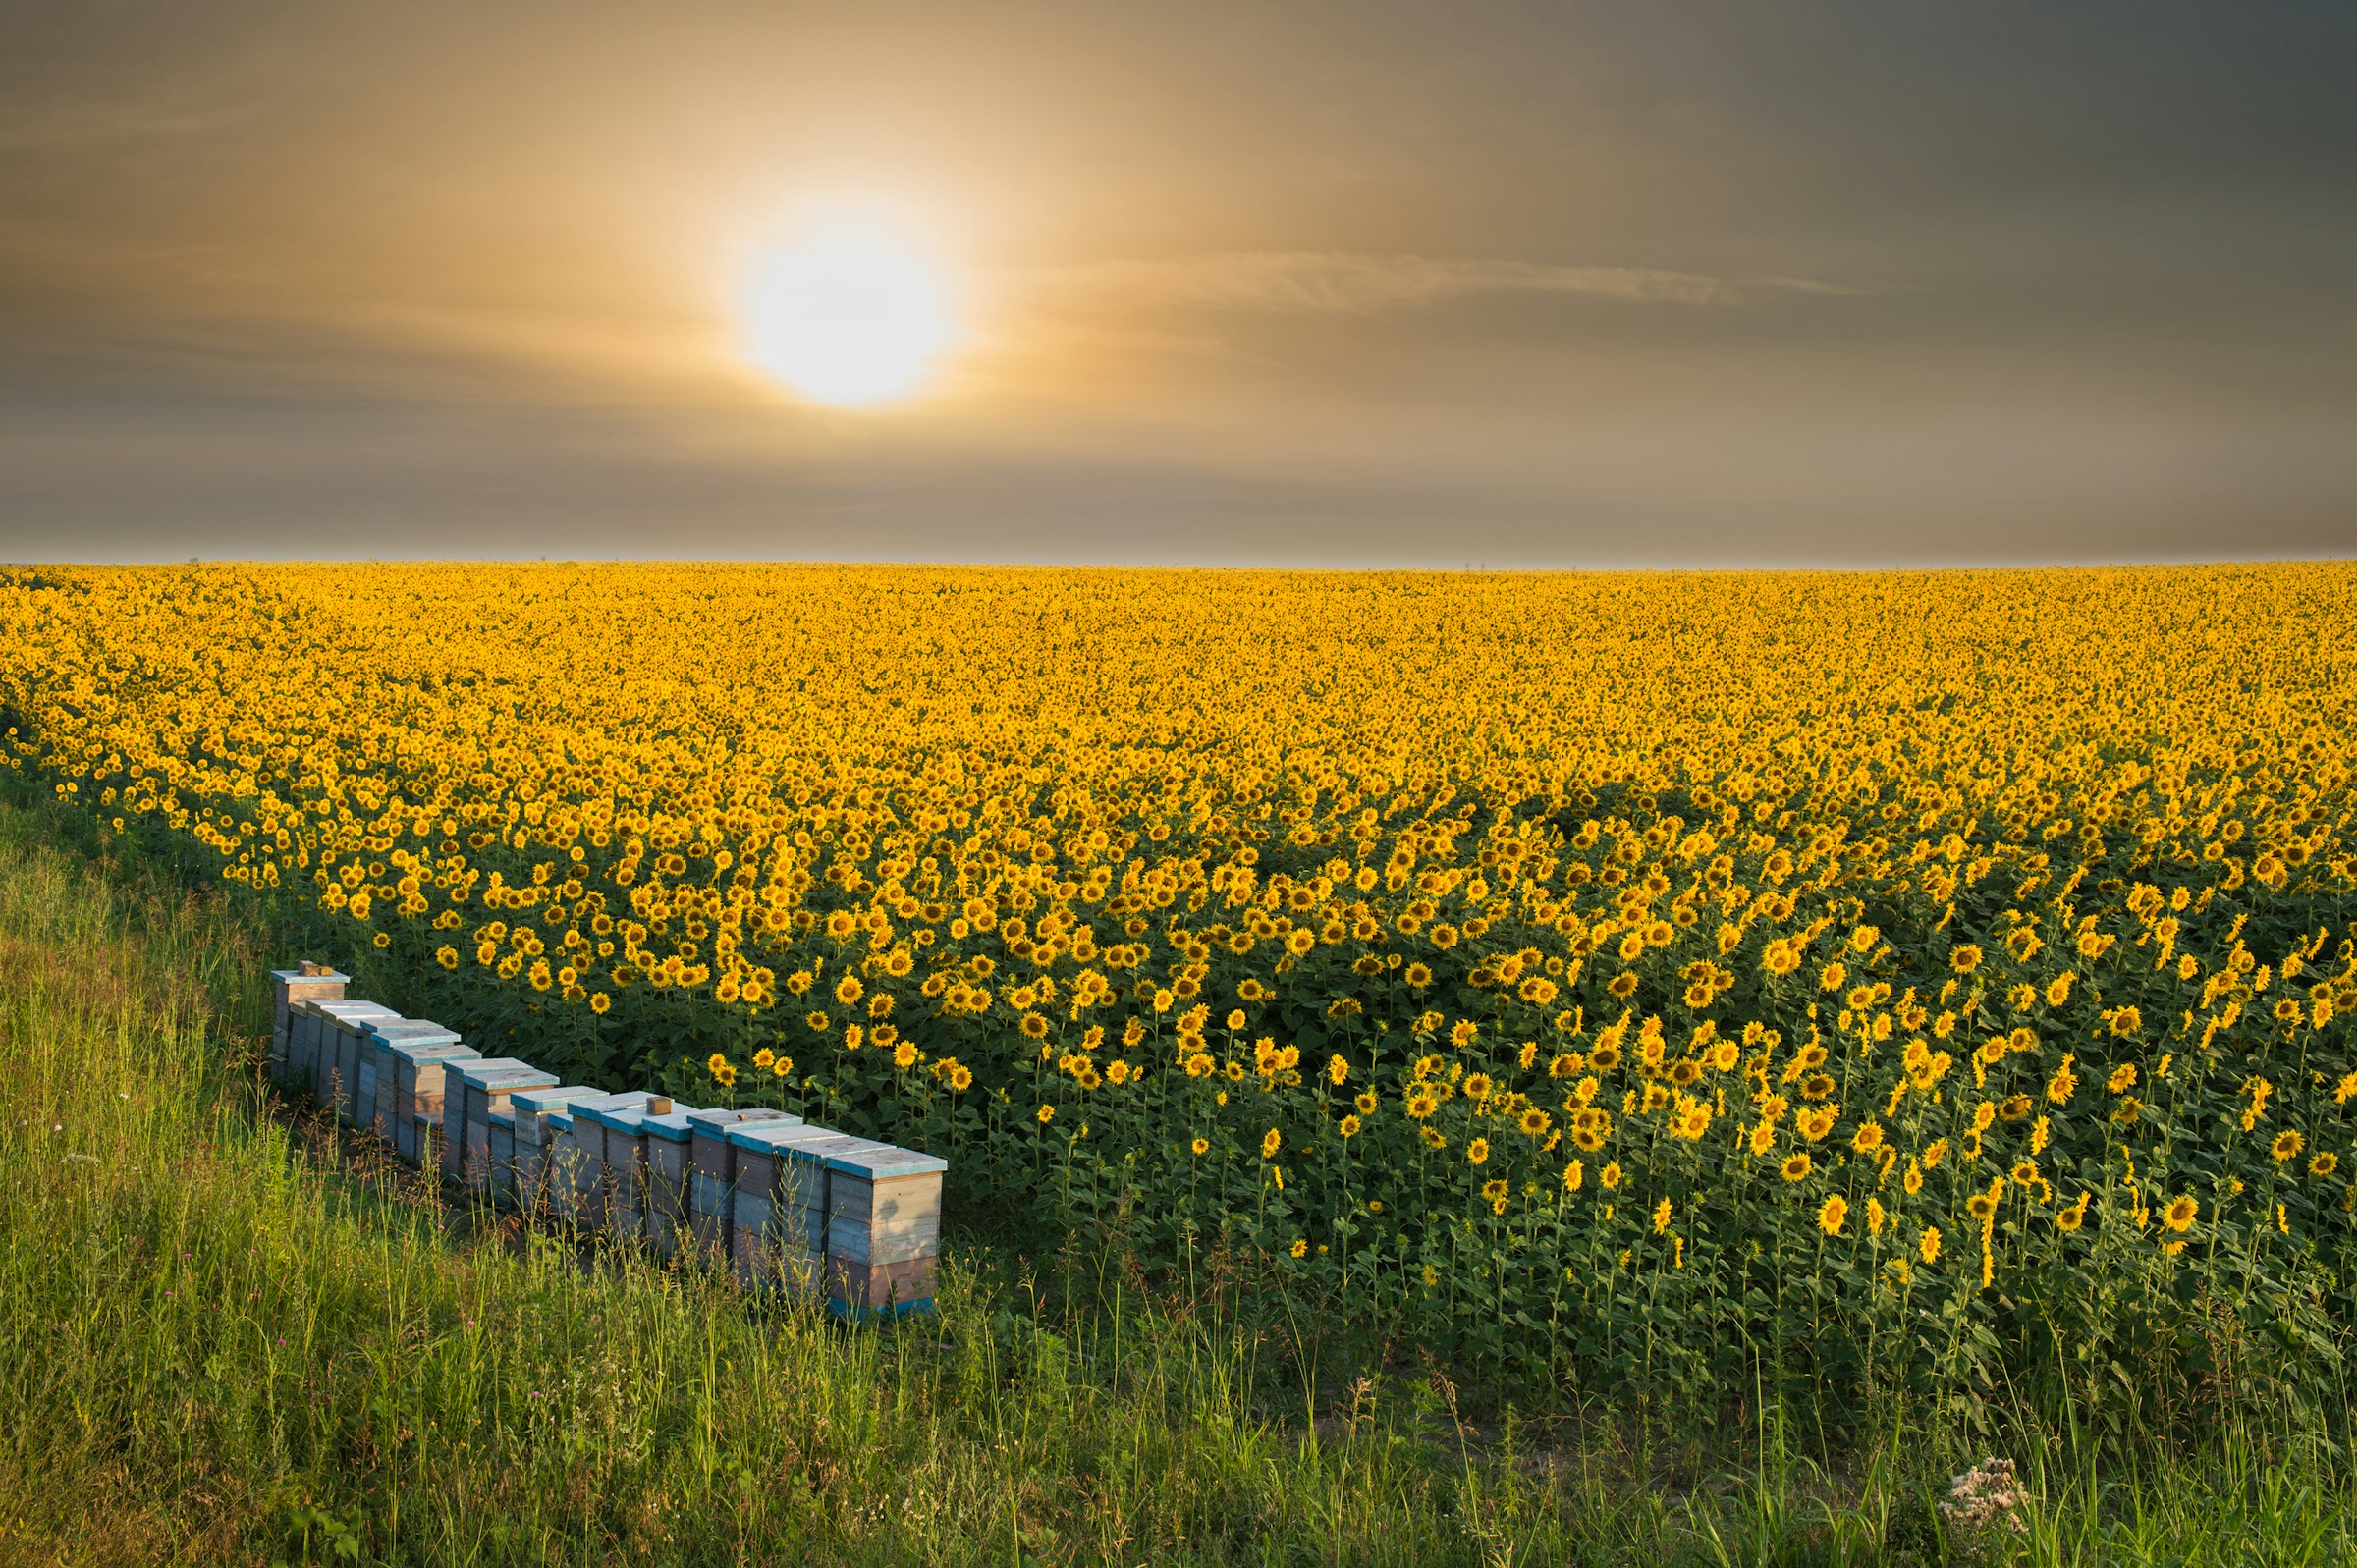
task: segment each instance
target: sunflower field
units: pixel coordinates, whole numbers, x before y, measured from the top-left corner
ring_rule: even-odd
[[[1226,1248],[1329,1319],[1574,1384],[1727,1394],[1773,1367],[1852,1387],[1954,1388],[2032,1351],[2204,1379],[2327,1366],[2352,1324],[2357,984],[2357,567],[2322,565],[1868,573],[1331,573],[767,566],[237,566],[0,570],[0,710],[8,767],[101,826],[237,886],[388,979],[387,1000],[586,1082],[664,1085],[691,1103],[767,1103],[943,1155],[970,1212],[1123,1244],[1166,1268]]]

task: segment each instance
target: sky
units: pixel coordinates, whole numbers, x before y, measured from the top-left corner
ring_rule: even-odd
[[[2357,556],[2357,6],[2133,0],[1293,3],[706,4],[0,1],[0,560],[689,558],[1459,568],[1843,567]],[[747,362],[747,267],[816,202],[879,203],[917,229],[949,279],[963,335],[914,397],[858,410],[810,405]]]

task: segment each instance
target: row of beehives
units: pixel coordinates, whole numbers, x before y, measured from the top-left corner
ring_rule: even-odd
[[[935,1293],[943,1160],[814,1126],[779,1109],[691,1108],[659,1095],[570,1086],[517,1058],[484,1058],[447,1028],[342,996],[349,977],[307,964],[298,971],[274,971],[273,1071],[354,1125],[372,1131],[403,1156],[495,1202],[546,1212],[613,1238],[642,1239],[664,1257],[685,1250],[731,1266],[746,1284],[776,1284],[824,1296],[833,1311],[855,1318],[927,1309]]]

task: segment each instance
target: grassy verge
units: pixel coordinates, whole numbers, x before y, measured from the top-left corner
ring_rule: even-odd
[[[2028,1398],[1990,1433],[1882,1423],[1880,1437],[1839,1455],[1802,1452],[1780,1412],[1755,1413],[1730,1438],[1698,1416],[1649,1428],[1598,1411],[1586,1421],[1463,1423],[1445,1376],[1399,1367],[1323,1390],[1216,1300],[1134,1296],[1116,1278],[1084,1315],[1043,1315],[1016,1268],[989,1259],[954,1266],[938,1320],[858,1331],[627,1252],[583,1256],[550,1235],[453,1212],[387,1162],[282,1113],[256,1077],[267,955],[226,907],[52,847],[37,816],[0,808],[0,1562],[1169,1562],[1248,1563],[2114,1562],[2324,1563],[2357,1554],[2357,1485],[2317,1412],[2236,1407],[2200,1434],[2165,1443]],[[2020,1462],[2023,1531],[1958,1536],[1933,1510],[1948,1473],[1992,1448]]]

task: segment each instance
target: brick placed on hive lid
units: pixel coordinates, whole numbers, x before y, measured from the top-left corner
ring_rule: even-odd
[[[734,1146],[727,1140],[729,1128],[764,1122],[786,1127],[802,1125],[801,1117],[778,1109],[755,1108],[688,1111],[690,1181],[688,1193],[688,1211],[696,1249],[700,1255],[717,1264],[729,1258],[735,1157]]]
[[[547,1202],[555,1206],[551,1183],[562,1172],[566,1187],[570,1189],[570,1170],[560,1170],[557,1133],[563,1131],[569,1148],[573,1102],[605,1096],[606,1091],[588,1086],[561,1086],[516,1092],[510,1096],[516,1146],[517,1202],[528,1208]],[[570,1212],[570,1190],[561,1212]]]
[[[452,1064],[448,1069],[447,1082],[456,1093],[446,1095],[444,1133],[449,1156],[467,1189],[488,1192],[493,1182],[488,1154],[491,1111],[507,1108],[508,1099],[516,1090],[554,1087],[558,1077],[518,1058],[496,1057]]]
[[[480,1060],[480,1053],[458,1043],[416,1043],[405,1038],[388,1038],[380,1046],[380,1055],[391,1063],[393,1140],[398,1154],[412,1163],[425,1163],[431,1151],[421,1129],[430,1126],[438,1131],[444,1113],[447,1065]]]
[[[778,1243],[779,1181],[793,1166],[793,1153],[797,1147],[846,1141],[846,1135],[820,1126],[761,1122],[733,1125],[726,1135],[734,1151],[735,1168],[732,1185],[730,1257],[736,1276],[748,1286],[772,1283],[784,1276]],[[804,1187],[789,1182],[783,1202],[795,1213],[789,1215],[784,1237],[795,1241],[797,1253],[806,1252],[810,1220],[800,1211],[808,1206]]]
[[[402,1148],[398,1132],[400,1061],[388,1049],[397,1042],[409,1046],[455,1046],[461,1043],[460,1035],[430,1020],[372,1021],[362,1026],[357,1096],[358,1123],[411,1159],[415,1157]]]
[[[669,1258],[677,1252],[683,1237],[689,1235],[688,1224],[690,1143],[691,1130],[688,1118],[695,1108],[675,1105],[669,1111],[648,1114],[643,1121],[645,1161],[640,1188],[645,1233],[658,1256]]]
[[[588,1113],[593,1109],[643,1109],[655,1096],[641,1090],[576,1100],[567,1108],[571,1117],[566,1162],[573,1180],[568,1213],[583,1228],[598,1229],[606,1224],[605,1202],[609,1183],[606,1171],[606,1128]]]
[[[829,1206],[826,1235],[829,1309],[856,1320],[880,1313],[900,1314],[930,1309],[937,1285],[941,1195],[946,1160],[882,1143],[829,1154]]]
[[[269,972],[272,984],[273,1028],[268,1061],[272,1075],[282,1080],[292,1077],[294,1070],[291,1055],[291,1027],[296,1006],[309,1000],[344,1000],[344,990],[351,978],[325,965],[306,963],[295,969]]]

